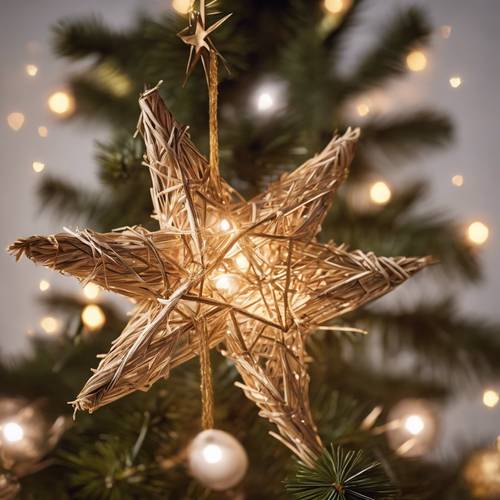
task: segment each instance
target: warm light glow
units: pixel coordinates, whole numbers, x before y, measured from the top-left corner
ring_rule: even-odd
[[[490,390],[485,390],[483,394],[483,403],[486,407],[490,408],[494,408],[498,403],[500,399],[499,395],[496,390],[488,389]]]
[[[452,88],[457,88],[461,86],[462,82],[461,77],[457,76],[454,76],[449,79],[449,83]]]
[[[418,72],[424,70],[427,65],[427,58],[425,54],[420,50],[413,50],[408,54],[406,59],[406,63],[409,69],[414,72]]]
[[[370,107],[367,103],[363,102],[361,103],[359,103],[356,108],[357,110],[358,115],[363,117],[369,114],[370,112]]]
[[[389,187],[386,183],[382,181],[378,181],[373,184],[370,189],[370,197],[373,203],[380,205],[386,204],[391,198],[392,193]]]
[[[440,33],[442,37],[442,38],[447,39],[449,38],[452,32],[452,27],[449,25],[444,25],[440,27]]]
[[[2,428],[2,432],[4,437],[7,442],[13,443],[17,442],[23,439],[24,435],[24,431],[22,427],[18,423],[14,422],[9,422],[4,424]]]
[[[38,161],[34,161],[32,164],[32,169],[33,167],[34,172],[39,173],[43,171],[45,167],[45,164],[42,162]]]
[[[213,444],[209,444],[202,449],[202,454],[207,463],[214,464],[220,462],[222,458],[222,450],[219,445]]]
[[[325,0],[324,3],[325,8],[329,13],[334,14],[339,14],[346,10],[350,7],[351,1],[352,0]]]
[[[44,292],[48,290],[50,287],[50,282],[44,279],[42,279],[39,284],[39,287],[40,291]]]
[[[101,328],[105,324],[106,318],[103,310],[98,305],[92,304],[86,306],[83,310],[81,316],[82,321],[87,328],[91,330],[97,330]]]
[[[91,300],[95,300],[98,297],[100,290],[99,286],[93,283],[87,283],[83,289],[83,293],[86,298]]]
[[[55,318],[51,316],[46,316],[41,319],[40,324],[41,327],[45,332],[46,333],[50,335],[57,333],[59,329],[59,321]]]
[[[226,274],[220,274],[215,280],[215,285],[218,290],[223,293],[231,294],[235,293],[238,289],[238,281],[236,277],[232,275]]]
[[[7,117],[7,122],[9,126],[12,130],[16,131],[20,130],[24,123],[25,119],[25,117],[23,113],[17,112],[12,112],[14,113],[10,113]]]
[[[418,415],[410,415],[405,419],[404,423],[404,427],[406,431],[415,436],[421,433],[425,429],[425,425],[424,421],[422,417]]]
[[[222,219],[219,223],[219,226],[220,230],[226,232],[232,229],[232,225],[230,221],[226,219]]]
[[[476,245],[480,245],[484,244],[487,240],[489,236],[489,230],[487,226],[483,223],[479,221],[475,221],[468,226],[467,232],[467,236],[471,243]]]
[[[43,138],[46,138],[48,135],[48,131],[47,127],[43,126],[39,126],[41,127],[38,127],[38,135]]]
[[[272,96],[267,92],[263,92],[258,95],[257,100],[257,109],[260,111],[267,111],[273,108],[274,104],[274,100]]]
[[[454,186],[459,187],[463,186],[464,180],[463,176],[458,174],[452,177],[451,181]]]
[[[36,76],[38,72],[38,68],[37,66],[32,64],[28,64],[25,68],[27,75],[31,76],[32,77]]]
[[[241,253],[237,255],[235,259],[235,263],[238,268],[241,272],[246,272],[249,268],[249,262],[247,258]]]
[[[57,91],[50,96],[48,100],[48,105],[50,110],[54,113],[60,115],[65,115],[69,114],[73,111],[74,107],[74,101],[71,95],[66,92],[62,91]]]
[[[193,0],[172,0],[172,8],[177,12],[180,14],[187,14],[191,9],[193,4]]]

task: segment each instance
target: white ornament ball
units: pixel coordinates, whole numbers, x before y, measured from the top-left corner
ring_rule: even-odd
[[[245,451],[241,444],[232,435],[220,430],[211,429],[203,431],[196,436],[189,446],[188,457],[189,468],[191,475],[207,487],[211,489],[220,491],[228,489],[234,486],[241,481],[245,474],[248,466],[248,459]]]

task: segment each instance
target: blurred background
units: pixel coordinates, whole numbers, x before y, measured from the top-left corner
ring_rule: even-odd
[[[408,456],[418,457],[448,479],[447,491],[422,493],[418,498],[500,498],[500,460],[494,444],[500,435],[500,322],[499,215],[498,120],[500,113],[499,3],[494,0],[376,1],[239,1],[219,3],[220,11],[235,14],[213,38],[231,70],[221,73],[221,156],[224,176],[248,197],[257,192],[271,180],[319,151],[333,131],[360,125],[363,135],[351,176],[323,229],[323,237],[384,255],[436,255],[442,264],[386,299],[349,318],[352,325],[368,328],[371,338],[321,337],[310,351],[326,357],[313,377],[313,393],[323,380],[335,380],[330,388],[336,399],[335,410],[318,395],[316,410],[331,442],[342,441],[346,416],[356,420],[378,406],[386,420],[418,415],[428,428],[436,427],[428,446],[409,445]],[[140,164],[142,145],[132,139],[138,114],[137,97],[142,88],[163,79],[162,92],[177,118],[191,126],[191,139],[206,152],[207,139],[205,87],[201,67],[182,88],[188,50],[175,35],[186,23],[187,2],[164,0],[59,0],[25,1],[3,0],[1,26],[1,175],[2,247],[19,237],[60,232],[63,227],[90,227],[101,230],[141,223],[151,227],[148,181]],[[2,324],[0,343],[2,366],[0,415],[14,415],[22,407],[44,415],[44,435],[54,439],[12,463],[40,463],[41,457],[56,457],[72,470],[70,485],[60,485],[60,499],[72,494],[104,499],[96,478],[109,476],[115,443],[108,439],[106,452],[87,449],[81,444],[97,431],[110,435],[105,419],[85,420],[77,432],[67,427],[65,406],[95,364],[94,353],[106,351],[124,323],[130,303],[91,286],[84,289],[75,281],[22,259],[18,264],[5,252],[0,256]],[[161,489],[176,483],[178,499],[194,495],[178,470],[147,480]],[[50,472],[22,474],[14,465],[7,467],[13,484],[24,476],[24,491],[42,491]],[[238,424],[226,424],[245,444],[252,462],[267,463]],[[222,371],[219,379],[222,408],[241,403],[225,393],[236,375]],[[161,406],[160,388],[149,398],[136,398],[133,406],[141,416],[146,405]],[[490,476],[482,477],[478,453],[491,453]],[[170,428],[193,419],[197,409],[187,408],[188,414],[171,416]],[[404,442],[388,433],[384,450],[397,451]],[[188,369],[178,376],[195,391],[194,375]],[[130,485],[121,486],[117,498],[135,498]],[[142,427],[133,420],[127,423],[131,436]],[[157,490],[138,490],[143,498],[156,497]],[[259,497],[247,480],[246,497]],[[83,488],[90,476],[97,483],[91,491]],[[278,498],[277,490],[268,491],[259,498]],[[80,471],[101,459],[88,476]],[[144,445],[147,460],[155,441]],[[242,422],[257,420],[250,410]],[[397,479],[405,492],[404,474]],[[229,408],[221,420],[234,416]]]

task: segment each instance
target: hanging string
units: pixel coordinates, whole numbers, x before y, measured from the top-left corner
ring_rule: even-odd
[[[200,362],[201,384],[202,420],[202,427],[204,430],[214,428],[214,394],[212,378],[212,371],[210,361],[210,350],[207,325],[205,321],[202,322],[200,336]]]

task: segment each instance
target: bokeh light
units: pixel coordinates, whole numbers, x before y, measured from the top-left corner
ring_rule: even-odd
[[[38,135],[43,138],[46,138],[48,135],[48,130],[46,126],[39,126],[38,129]]]
[[[449,78],[449,83],[452,88],[457,88],[461,86],[462,82],[462,80],[460,76],[454,76]]]
[[[44,292],[50,289],[50,285],[51,287],[50,282],[44,279],[42,279],[39,284],[39,287],[40,291]]]
[[[26,64],[25,70],[27,74],[27,75],[32,77],[36,76],[38,72],[38,68],[36,65],[32,64],[28,64],[27,66]]]
[[[44,169],[45,168],[45,164],[42,162],[38,161],[34,161],[32,164],[33,171],[37,173],[41,173]]]
[[[325,0],[324,5],[325,9],[331,14],[338,15],[345,11],[351,6],[352,0]]]
[[[83,289],[83,293],[86,298],[90,300],[95,300],[98,296],[100,292],[100,287],[94,283],[87,283]]]
[[[7,122],[9,126],[12,130],[17,131],[21,129],[24,123],[25,119],[25,117],[23,113],[19,112],[11,112],[7,117]]]
[[[476,245],[483,245],[487,240],[489,236],[489,228],[485,224],[480,221],[475,221],[470,224],[467,229],[467,236],[470,242]]]
[[[363,117],[369,114],[371,110],[369,104],[365,102],[361,102],[357,104],[356,109],[359,116]]]
[[[407,55],[406,62],[407,66],[411,71],[416,72],[422,71],[426,68],[427,64],[427,58],[425,54],[420,50],[413,50]]]
[[[40,324],[41,328],[43,329],[45,333],[49,335],[53,335],[57,333],[60,329],[60,325],[59,321],[55,318],[51,316],[46,316],[41,319]]]
[[[82,312],[81,317],[83,324],[90,330],[99,330],[105,324],[106,318],[104,312],[101,307],[95,304],[91,304],[84,307]]]
[[[500,398],[498,392],[492,389],[489,389],[484,391],[482,400],[485,407],[492,408],[496,407],[499,402]]]
[[[177,12],[180,14],[184,15],[188,13],[191,9],[193,5],[193,0],[172,0],[172,8]]]
[[[262,112],[271,110],[274,106],[274,100],[270,93],[266,92],[261,92],[257,97],[257,109]]]
[[[454,186],[459,187],[463,186],[464,182],[464,178],[462,175],[458,174],[452,177],[451,181]]]
[[[24,431],[22,427],[16,422],[6,422],[2,427],[2,433],[4,437],[7,442],[12,443],[18,442],[22,440],[24,436]]]
[[[384,205],[390,201],[392,195],[391,190],[387,184],[383,181],[376,181],[370,188],[370,198],[373,203],[380,205]]]
[[[68,93],[64,91],[57,91],[50,96],[48,100],[48,105],[50,110],[55,114],[63,116],[71,114],[74,109],[74,100],[72,96]]]

